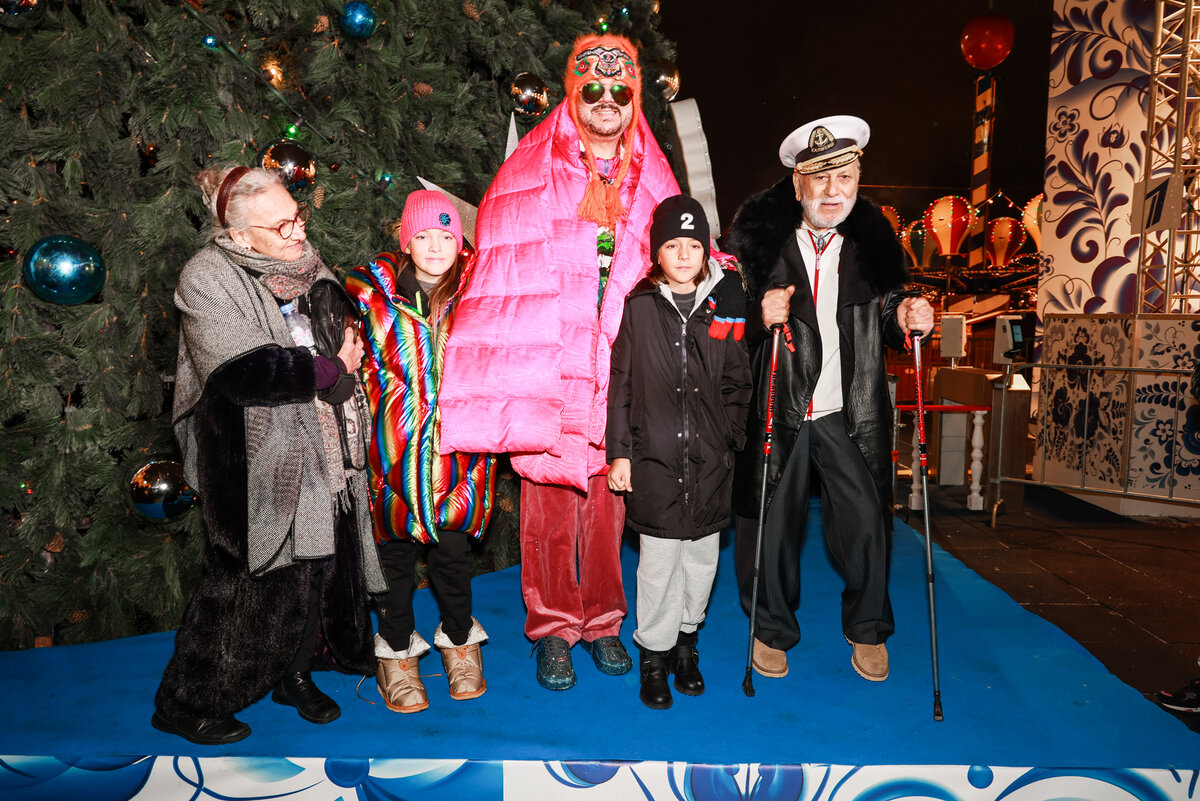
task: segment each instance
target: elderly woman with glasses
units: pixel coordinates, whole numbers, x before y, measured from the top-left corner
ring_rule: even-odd
[[[296,204],[274,171],[239,166],[204,170],[197,178],[211,216],[211,235],[206,245],[183,267],[175,294],[181,324],[173,419],[188,482],[201,494],[207,541],[204,576],[187,608],[155,700],[154,727],[202,745],[230,744],[247,736],[251,729],[233,715],[271,691],[273,701],[295,707],[305,720],[324,724],[340,716],[339,706],[312,682],[311,669],[332,668],[368,675],[374,667],[367,593],[381,593],[386,586],[378,561],[366,500],[364,400],[356,374],[363,354],[349,297],[306,238],[307,209]]]

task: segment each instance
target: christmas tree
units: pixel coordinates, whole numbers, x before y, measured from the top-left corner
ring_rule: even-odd
[[[190,176],[211,163],[255,164],[275,158],[313,212],[306,232],[326,261],[339,274],[394,246],[390,231],[419,175],[474,205],[504,158],[511,115],[524,134],[561,98],[561,78],[571,42],[581,31],[608,30],[634,39],[647,72],[644,109],[664,146],[671,136],[665,101],[655,90],[656,70],[671,70],[672,46],[657,31],[658,2],[553,2],[549,0],[382,0],[330,4],[322,0],[233,2],[138,0],[0,0],[0,183],[6,215],[0,221],[0,289],[3,293],[0,414],[0,648],[87,641],[174,628],[199,571],[204,542],[200,515],[178,474],[170,411],[178,322],[172,297],[178,271],[201,245],[206,213]],[[501,568],[516,559],[515,483],[502,484],[485,560]]]

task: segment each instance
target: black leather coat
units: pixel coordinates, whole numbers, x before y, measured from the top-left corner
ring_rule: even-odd
[[[734,453],[744,443],[747,408],[751,393],[751,378],[745,344],[729,336],[723,339],[710,337],[709,328],[715,310],[704,298],[744,292],[739,274],[722,270],[696,291],[701,303],[685,322],[678,310],[654,283],[644,278],[627,297],[620,329],[612,351],[606,441],[607,459],[630,458],[632,491],[625,498],[627,527],[641,534],[674,539],[692,539],[716,532],[732,522],[731,496]]]
[[[803,218],[790,175],[769,189],[750,197],[739,209],[725,241],[725,250],[739,257],[744,269],[750,299],[746,325],[756,386],[747,426],[748,436],[735,473],[734,504],[740,516],[756,519],[765,468],[768,508],[806,413],[821,363],[821,344],[812,292],[794,232]],[[837,227],[844,238],[839,265],[838,325],[842,338],[841,355],[844,413],[848,434],[864,455],[885,509],[891,502],[890,458],[892,414],[885,370],[885,344],[901,351],[905,341],[895,317],[908,276],[903,252],[890,224],[874,204],[860,196],[846,221]],[[789,322],[794,352],[781,345],[777,369],[773,445],[768,464],[764,464],[763,445],[772,339],[762,323],[760,300],[768,289],[794,285]]]

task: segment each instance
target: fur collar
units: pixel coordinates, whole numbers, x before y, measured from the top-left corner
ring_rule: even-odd
[[[802,219],[802,205],[796,200],[792,180],[789,175],[771,187],[748,198],[738,210],[725,241],[725,250],[738,257],[743,267],[750,297],[758,298],[766,288],[763,284]],[[875,204],[860,194],[848,218],[838,226],[838,231],[854,243],[861,276],[879,295],[894,290],[908,282],[908,272],[902,248],[889,223]]]

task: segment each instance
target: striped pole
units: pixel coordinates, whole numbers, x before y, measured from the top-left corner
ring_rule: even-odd
[[[984,217],[977,226],[973,225],[969,239],[968,270],[981,270],[985,267],[984,252],[986,229],[986,205],[990,192],[990,161],[995,104],[995,90],[994,83],[990,70],[979,74],[976,80],[976,97],[974,121],[974,136],[970,204],[976,212]]]

